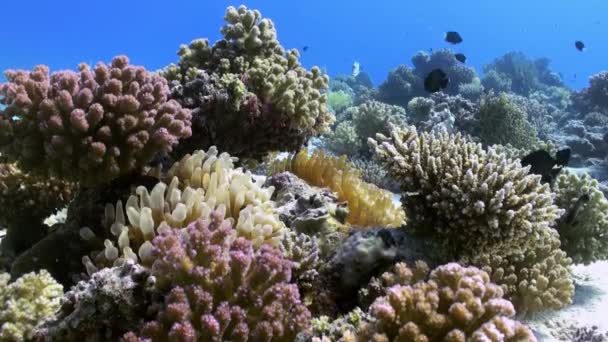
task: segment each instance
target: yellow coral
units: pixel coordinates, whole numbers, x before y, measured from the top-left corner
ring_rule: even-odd
[[[360,171],[353,166],[346,160],[346,155],[339,158],[327,155],[323,150],[315,150],[310,157],[305,149],[290,158],[275,163],[271,168],[271,173],[276,173],[286,171],[292,172],[312,185],[322,187],[328,187],[337,194],[339,200],[348,202],[349,213],[346,219],[348,223],[364,227],[376,226],[399,227],[405,223],[405,213],[400,207],[394,205],[392,194],[373,185],[362,181],[360,177]]]
[[[274,202],[270,200],[274,187],[263,188],[252,178],[251,174],[243,172],[240,168],[234,169],[235,158],[226,153],[218,154],[216,147],[211,147],[207,152],[199,151],[186,155],[178,162],[174,164],[163,178],[150,192],[144,186],[139,186],[126,202],[124,209],[121,200],[115,206],[111,204],[106,205],[105,223],[117,238],[118,248],[114,246],[114,242],[107,240],[101,261],[119,262],[126,258],[138,260],[138,255],[145,264],[151,262],[152,238],[164,230],[184,227],[200,218],[206,218],[214,210],[224,211],[226,219],[230,220],[237,231],[238,236],[245,236],[257,247],[263,244],[278,246],[286,228],[275,212]],[[83,260],[88,267],[92,266],[91,260]]]

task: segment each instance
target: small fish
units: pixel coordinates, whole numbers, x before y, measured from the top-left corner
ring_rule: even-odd
[[[582,52],[586,51],[585,50],[585,44],[581,41],[576,41],[575,44],[576,49]]]
[[[546,150],[538,150],[532,152],[521,159],[521,166],[530,166],[529,173],[534,174],[541,175],[541,183],[552,183],[564,166],[568,164],[570,158],[571,152],[570,148],[565,148],[556,152],[556,156],[554,159]]]
[[[462,42],[463,40],[459,33],[454,31],[449,31],[445,33],[444,40],[449,43],[454,44],[458,44]]]
[[[427,92],[434,93],[446,88],[449,82],[449,79],[446,73],[440,69],[435,69],[430,72],[424,81],[424,87]]]
[[[308,51],[309,47],[310,46],[305,46],[301,49],[305,52]]]
[[[458,53],[454,55],[454,56],[459,62],[464,63],[466,62],[466,57],[465,55],[461,53]]]
[[[576,74],[573,75],[575,80],[577,78],[577,74]]]
[[[575,225],[579,222],[575,221],[578,215],[583,207],[584,204],[588,203],[590,199],[590,196],[587,192],[579,197],[575,203],[572,207],[568,209],[567,213],[564,217],[563,219],[566,224]]]

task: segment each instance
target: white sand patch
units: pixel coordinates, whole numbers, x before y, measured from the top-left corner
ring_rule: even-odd
[[[526,321],[534,330],[539,340],[544,342],[555,341],[568,341],[567,339],[559,337],[561,331],[565,330],[568,326],[585,327],[597,326],[600,331],[604,332],[608,331],[608,261],[602,261],[586,266],[579,265],[573,268],[576,288],[574,300],[573,304],[559,311],[543,314]]]

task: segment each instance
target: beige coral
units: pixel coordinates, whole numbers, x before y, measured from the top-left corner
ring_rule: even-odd
[[[105,222],[117,239],[118,248],[111,240],[106,240],[102,259],[116,263],[126,257],[138,260],[138,255],[146,265],[152,261],[150,241],[163,230],[170,229],[183,228],[200,218],[208,218],[212,211],[219,210],[225,213],[226,218],[232,222],[238,234],[252,241],[255,248],[265,244],[279,246],[286,228],[275,212],[274,202],[270,200],[274,187],[263,188],[252,178],[251,174],[243,172],[240,168],[235,169],[233,164],[236,158],[232,157],[226,153],[219,154],[214,146],[206,152],[200,150],[185,156],[178,162],[174,164],[163,178],[150,192],[143,186],[138,187],[127,201],[124,207],[120,201],[115,206],[109,203],[106,207]],[[85,264],[92,265],[86,259]]]
[[[484,249],[510,248],[514,245],[526,244],[555,222],[562,212],[553,202],[553,195],[548,185],[540,184],[540,176],[530,175],[517,161],[511,160],[490,148],[486,152],[482,147],[459,134],[451,135],[444,132],[434,134],[417,132],[415,127],[398,128],[393,126],[390,138],[379,134],[376,140],[370,138],[369,142],[379,160],[383,163],[390,173],[400,181],[402,190],[409,192],[402,199],[412,229],[427,233],[434,233],[453,254],[476,253]]]
[[[371,322],[362,324],[357,333],[357,340],[362,341],[484,341],[531,341],[535,340],[531,331],[523,325],[510,319],[515,313],[513,306],[509,301],[502,298],[503,292],[499,286],[491,283],[488,274],[474,267],[464,267],[453,262],[439,267],[432,271],[428,280],[409,286],[397,285],[388,289],[386,296],[378,298],[372,305],[370,311],[373,318]]]

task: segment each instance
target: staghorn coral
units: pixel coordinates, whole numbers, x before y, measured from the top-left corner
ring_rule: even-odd
[[[371,156],[369,149],[366,143],[367,139],[373,136],[377,133],[387,133],[387,123],[391,123],[399,125],[405,123],[406,117],[405,112],[402,107],[389,105],[378,101],[368,101],[358,106],[347,108],[341,116],[348,119],[339,123],[334,132],[327,135],[323,144],[328,150],[333,152],[338,155],[359,156],[366,158]]]
[[[226,153],[218,154],[216,147],[211,147],[207,152],[199,151],[186,155],[171,167],[161,181],[154,186],[150,192],[143,186],[137,187],[134,194],[129,197],[124,208],[120,200],[115,205],[107,204],[104,221],[118,242],[117,248],[111,240],[105,240],[105,250],[94,258],[97,262],[118,264],[125,258],[140,260],[146,264],[150,263],[150,241],[161,231],[184,227],[200,218],[206,218],[212,211],[217,209],[225,212],[227,217],[232,221],[239,236],[247,237],[257,247],[263,244],[279,245],[285,231],[285,227],[276,214],[274,204],[270,199],[274,190],[274,187],[264,188],[252,178],[251,174],[233,168],[233,164],[236,159]],[[89,259],[84,262],[93,270]]]
[[[155,260],[151,271],[157,280],[157,286],[161,289],[170,289],[156,320],[145,323],[141,330],[141,336],[156,341],[174,340],[211,341],[229,340],[234,341],[292,341],[297,333],[310,327],[310,313],[300,301],[298,287],[290,283],[292,264],[278,249],[265,245],[256,251],[246,238],[238,237],[229,220],[225,220],[222,212],[213,211],[207,220],[199,220],[191,224],[183,231],[168,229],[153,240]],[[132,332],[125,336],[126,341],[140,341]]]
[[[47,320],[51,319],[61,304],[63,293],[63,287],[55,281],[47,271],[42,270],[37,273],[32,272],[24,275],[13,282],[9,283],[10,276],[5,273],[0,273],[0,340],[5,341],[21,341],[31,339],[34,329]]]
[[[373,321],[362,324],[356,333],[358,341],[465,341],[536,341],[530,329],[518,322],[511,319],[515,313],[513,306],[509,301],[502,298],[503,292],[500,287],[490,282],[488,274],[474,267],[463,267],[453,262],[439,267],[432,271],[428,280],[409,286],[397,285],[388,289],[386,296],[378,298],[371,306],[370,311]]]
[[[345,157],[338,158],[326,155],[323,150],[316,150],[309,157],[307,150],[303,150],[291,157],[276,163],[272,168],[272,174],[287,171],[292,172],[312,185],[329,188],[336,193],[340,201],[347,201],[349,210],[346,221],[351,224],[363,227],[379,226],[398,227],[404,223],[405,216],[402,210],[394,205],[392,201],[392,194],[373,185],[363,182],[360,178],[360,172],[347,162]]]
[[[479,137],[484,145],[502,144],[504,145],[509,144],[515,147],[523,148],[534,144],[538,141],[536,129],[528,122],[526,113],[518,106],[505,94],[495,95],[491,93],[482,98],[478,113],[479,131]]]
[[[0,113],[0,149],[5,157],[16,162],[23,171],[45,175],[51,175],[61,179],[81,182],[86,185],[103,183],[119,176],[139,170],[157,154],[170,152],[180,139],[191,136],[191,110],[181,108],[178,102],[167,99],[169,89],[164,78],[141,67],[129,65],[129,60],[125,55],[113,58],[110,66],[99,62],[92,71],[85,63],[79,66],[79,72],[69,71],[56,72],[50,75],[48,67],[41,65],[32,71],[10,70],[4,73],[8,81],[0,86],[1,102],[7,106]]]
[[[557,177],[553,189],[557,195],[555,202],[559,207],[565,209],[565,213],[558,222],[556,228],[559,233],[562,248],[575,263],[588,264],[600,260],[608,260],[608,202],[599,187],[598,181],[585,174],[579,175],[565,171]]]
[[[546,310],[554,310],[562,308],[572,303],[574,292],[574,286],[571,269],[572,261],[560,247],[560,241],[557,232],[552,229],[547,229],[542,232],[541,236],[535,239],[534,244],[527,248],[514,247],[503,252],[496,252],[480,253],[469,258],[463,258],[463,263],[479,267],[490,275],[491,281],[499,285],[503,288],[506,298],[510,300],[521,315],[532,314]]]
[[[489,148],[487,152],[479,145],[460,135],[418,133],[414,126],[402,128],[393,127],[390,138],[379,134],[377,140],[369,139],[370,146],[375,150],[376,156],[395,177],[400,180],[402,190],[413,194],[401,197],[408,216],[408,223],[415,231],[436,236],[447,248],[448,252],[459,254],[479,253],[483,249],[510,248],[515,245],[525,245],[555,222],[562,212],[553,203],[553,196],[548,185],[541,185],[539,176],[527,174],[527,170],[516,161],[511,160]]]
[[[226,23],[221,30],[223,38],[211,46],[207,39],[197,39],[179,49],[179,63],[168,66],[162,73],[171,81],[172,97],[186,107],[193,109],[193,136],[182,143],[177,153],[178,157],[192,150],[216,145],[224,151],[244,157],[260,157],[268,152],[278,150],[297,150],[311,137],[328,131],[335,117],[327,108],[326,90],[330,79],[316,66],[308,70],[300,66],[298,50],[285,51],[277,39],[277,33],[272,21],[262,17],[259,11],[240,6],[239,8],[228,7],[224,18]]]

